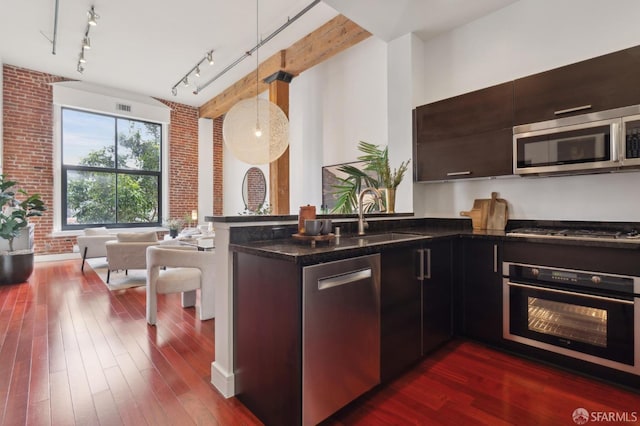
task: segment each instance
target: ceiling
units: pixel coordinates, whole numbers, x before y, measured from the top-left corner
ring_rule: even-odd
[[[256,45],[256,0],[184,0],[177,2],[166,0],[58,0],[58,15],[56,53],[52,54],[56,0],[0,0],[0,62],[8,64],[195,106],[200,106],[255,68],[255,56],[245,59],[206,87],[201,87]],[[413,31],[424,41],[510,4],[516,0],[323,0],[259,49],[259,60],[265,59],[280,50],[286,48],[337,15],[341,13],[386,42]],[[259,0],[259,32],[262,38],[267,37],[310,4],[313,0]],[[81,74],[76,71],[82,41],[87,25],[87,12],[93,4],[99,17],[98,25],[90,29],[91,49],[86,52],[85,71]],[[190,87],[178,86],[177,96],[172,96],[171,90],[210,49],[214,51],[215,64],[202,63],[200,78],[190,77]],[[193,94],[196,80],[200,89],[197,95]]]

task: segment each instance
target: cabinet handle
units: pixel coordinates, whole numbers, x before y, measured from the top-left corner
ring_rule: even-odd
[[[471,173],[471,171],[463,171],[459,172],[449,172],[448,171],[447,176],[459,176],[470,175]]]
[[[496,244],[494,244],[493,251],[493,271],[494,273],[498,273],[498,245]]]
[[[415,251],[418,255],[418,272],[416,278],[419,281],[423,280],[424,276],[424,251],[423,249],[419,249]]]
[[[585,105],[556,111],[553,113],[556,115],[560,115],[584,110],[591,109],[592,105],[588,104],[590,105]]]
[[[431,279],[431,249],[425,249],[424,252],[426,252],[427,258],[427,271],[425,276],[423,273],[423,279]],[[424,255],[423,254],[423,259],[424,259]],[[423,265],[424,263],[424,261],[423,260]]]

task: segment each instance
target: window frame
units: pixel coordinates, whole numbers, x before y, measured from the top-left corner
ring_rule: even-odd
[[[162,226],[164,201],[163,197],[165,186],[165,163],[164,158],[166,145],[165,141],[166,127],[164,123],[132,117],[106,113],[68,106],[60,106],[58,124],[59,122],[59,150],[58,154],[60,175],[60,230],[65,231],[71,231],[84,229],[88,227],[103,226],[110,229],[129,228],[139,228],[158,227]],[[113,141],[115,149],[115,159],[113,168],[64,164],[64,110],[70,110],[113,118],[114,122],[114,130]],[[92,172],[109,173],[115,175],[116,189],[116,223],[67,224],[67,188],[69,171]],[[146,123],[159,126],[160,136],[160,147],[159,170],[155,171],[122,168],[118,169],[118,119],[133,121],[139,123]],[[158,221],[153,222],[129,223],[118,222],[118,187],[118,175],[154,176],[157,180]]]

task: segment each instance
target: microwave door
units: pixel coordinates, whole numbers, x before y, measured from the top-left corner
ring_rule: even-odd
[[[618,127],[616,123],[599,124],[599,126],[582,128],[583,127],[554,129],[549,129],[514,135],[514,152],[516,156],[514,160],[515,172],[519,174],[540,174],[576,171],[619,167],[616,147]]]

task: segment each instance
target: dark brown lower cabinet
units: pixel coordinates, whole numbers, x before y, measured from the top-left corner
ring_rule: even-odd
[[[440,242],[418,243],[406,247],[383,250],[381,254],[381,381],[385,382],[399,375],[417,362],[426,353],[434,349],[452,337],[452,308],[451,241]]]
[[[462,245],[462,283],[461,294],[462,334],[466,336],[486,343],[498,345],[502,343],[502,299],[501,244],[499,240],[481,239],[470,239],[466,238],[461,241]]]
[[[302,394],[301,339],[301,270],[295,263],[242,253],[234,253],[234,301],[233,305],[234,327],[234,368],[236,397],[267,425],[299,425],[301,421]]]

